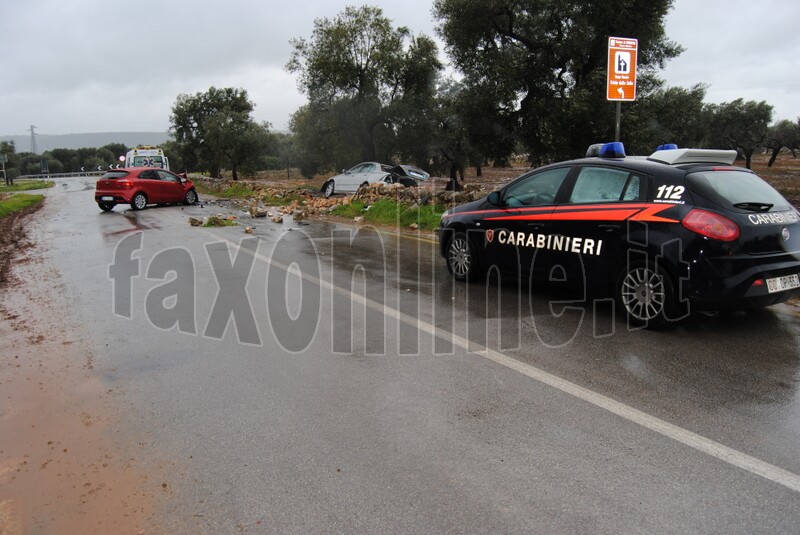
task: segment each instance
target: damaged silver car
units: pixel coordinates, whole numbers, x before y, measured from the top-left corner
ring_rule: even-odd
[[[418,186],[419,182],[427,180],[430,175],[426,172],[416,167],[408,165],[392,166],[375,162],[365,162],[357,165],[348,170],[343,170],[341,174],[332,177],[325,182],[321,189],[325,196],[329,197],[335,194],[342,194],[355,193],[362,187],[374,183],[381,183],[390,184],[399,183],[408,187]]]

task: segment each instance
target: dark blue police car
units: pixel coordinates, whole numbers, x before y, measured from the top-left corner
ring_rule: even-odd
[[[621,142],[591,146],[586,158],[553,164],[533,170],[480,200],[448,210],[441,219],[440,250],[452,275],[459,281],[475,280],[492,268],[524,278],[558,281],[584,289],[587,294],[611,295],[632,324],[651,327],[686,316],[687,311],[754,308],[777,304],[800,294],[800,214],[785,198],[752,171],[732,165],[737,151],[676,148],[664,145],[648,157],[626,157]]]

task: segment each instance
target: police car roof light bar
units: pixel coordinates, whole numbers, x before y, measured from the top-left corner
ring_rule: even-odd
[[[587,150],[585,157],[589,158],[590,157],[596,157],[600,154],[600,150],[605,143],[596,143],[591,145],[590,145]]]
[[[656,150],[656,151],[669,150],[674,150],[678,149],[678,148],[677,144],[669,143],[671,144],[663,144],[658,146]]]
[[[624,147],[623,143],[619,142],[611,142],[605,144],[600,148],[599,155],[602,158],[623,158],[626,156]]]
[[[692,149],[685,148],[681,149],[658,150],[648,157],[649,160],[671,165],[675,165],[701,163],[733,164],[737,156],[737,150],[697,149]]]

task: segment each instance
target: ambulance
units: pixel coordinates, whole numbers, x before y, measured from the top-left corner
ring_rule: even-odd
[[[168,159],[164,154],[162,149],[154,146],[140,146],[134,148],[127,152],[125,159],[125,167],[151,167],[169,170],[169,163]]]

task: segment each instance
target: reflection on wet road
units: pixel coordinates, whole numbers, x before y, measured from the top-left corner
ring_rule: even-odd
[[[127,392],[132,425],[139,426],[167,458],[179,460],[180,493],[165,506],[164,522],[176,532],[232,530],[235,525],[270,526],[269,531],[516,532],[794,532],[800,511],[800,325],[792,305],[748,313],[696,315],[662,331],[629,330],[607,300],[584,302],[565,292],[493,278],[468,286],[451,281],[433,243],[320,220],[301,226],[287,218],[283,225],[259,221],[252,236],[241,227],[191,228],[186,220],[230,209],[222,205],[156,207],[134,213],[119,207],[101,214],[83,184],[51,193],[48,228],[65,284],[98,352],[95,367],[101,377]],[[112,314],[116,279],[109,279],[112,264],[130,271],[129,316]],[[194,330],[164,327],[162,318],[189,310]],[[141,246],[128,255],[121,241],[141,233]],[[225,295],[241,296],[229,304]]]

